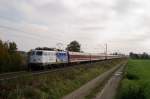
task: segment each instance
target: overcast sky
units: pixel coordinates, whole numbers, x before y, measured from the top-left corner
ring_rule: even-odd
[[[71,40],[76,40],[80,42],[82,46],[82,50],[86,52],[104,52],[104,44],[107,43],[108,45],[109,52],[117,51],[125,53],[132,51],[139,52],[137,53],[144,52],[150,52],[150,0],[0,0],[0,39],[7,41],[7,40],[16,42],[19,50],[23,50],[27,51],[31,49],[39,46],[56,47],[57,43],[62,43],[64,48]]]

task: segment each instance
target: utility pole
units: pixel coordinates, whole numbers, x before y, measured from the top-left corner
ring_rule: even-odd
[[[103,51],[105,59],[106,59],[109,57],[107,56],[108,52],[108,48],[107,43],[103,45],[104,46],[98,45],[100,46],[104,49],[104,53]]]
[[[105,59],[107,59],[107,49],[108,51],[107,47],[107,43],[106,42],[105,54]]]

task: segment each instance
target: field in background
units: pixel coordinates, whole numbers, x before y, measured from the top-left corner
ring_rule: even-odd
[[[121,83],[120,90],[119,88],[119,93],[117,97],[119,99],[150,99],[150,60],[129,60],[128,64],[127,65],[125,76]]]
[[[59,98],[69,93],[78,88],[90,80],[91,80],[109,69],[118,64],[124,61],[124,59],[113,59],[115,60],[111,60],[103,61],[99,62],[90,64],[84,64],[80,65],[77,67],[70,68],[68,69],[66,68],[65,70],[57,72],[53,72],[48,74],[44,74],[39,76],[22,77],[12,81],[6,81],[0,82],[0,90],[1,90],[0,94],[0,98],[5,99],[61,99]]]

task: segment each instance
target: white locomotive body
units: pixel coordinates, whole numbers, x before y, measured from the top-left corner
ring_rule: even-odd
[[[37,50],[33,50],[31,53],[30,58],[29,56],[30,60],[29,58],[29,64],[32,65],[47,65],[56,63],[56,58],[57,60],[56,55],[56,51],[49,51]]]

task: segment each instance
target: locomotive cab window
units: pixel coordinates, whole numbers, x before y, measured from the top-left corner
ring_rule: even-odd
[[[42,51],[38,51],[39,52],[35,52],[37,53],[35,54],[40,56],[44,53]]]
[[[35,55],[35,51],[32,51],[31,54],[32,56]]]

